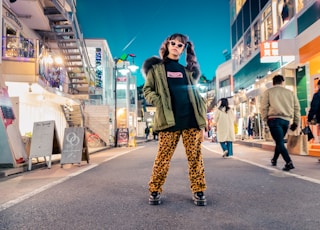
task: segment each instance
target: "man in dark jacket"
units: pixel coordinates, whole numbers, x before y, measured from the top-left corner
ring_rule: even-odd
[[[309,124],[319,124],[320,122],[320,108],[319,110],[320,104],[320,79],[317,83],[318,91],[314,93],[310,106],[310,111],[309,109],[307,120]]]
[[[147,126],[145,129],[145,136],[147,140],[150,132],[150,130],[148,126]]]
[[[276,144],[273,158],[271,160],[271,164],[276,167],[277,163],[277,160],[280,154],[282,156],[286,163],[283,169],[285,171],[289,171],[295,168],[289,155],[286,147],[284,143],[284,137],[288,130],[291,119],[294,122],[290,125],[290,129],[293,131],[297,128],[300,122],[300,105],[296,94],[283,86],[285,81],[283,75],[277,75],[273,77],[273,86],[265,91],[262,98],[261,103],[261,114],[263,121],[267,122],[271,134]]]

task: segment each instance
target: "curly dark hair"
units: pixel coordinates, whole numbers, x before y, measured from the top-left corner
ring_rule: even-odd
[[[199,71],[199,66],[195,55],[194,46],[192,42],[190,41],[188,36],[179,33],[175,33],[166,38],[161,45],[159,52],[161,59],[165,60],[169,54],[168,47],[169,41],[171,40],[175,40],[175,39],[179,41],[185,45],[186,53],[186,61],[187,65],[186,68],[191,71]]]

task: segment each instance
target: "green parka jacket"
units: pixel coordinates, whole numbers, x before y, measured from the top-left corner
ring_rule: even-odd
[[[150,68],[146,69],[144,68],[144,73],[146,77],[145,83],[143,89],[144,96],[147,102],[151,104],[156,107],[156,111],[154,119],[153,129],[156,131],[160,131],[175,125],[174,114],[172,108],[170,92],[168,86],[164,64],[158,59],[155,64],[149,64]],[[188,88],[190,100],[192,104],[195,113],[195,117],[197,122],[200,129],[204,128],[206,125],[206,105],[204,100],[199,93],[196,86],[199,76],[193,77],[193,72],[189,71],[185,69],[188,81],[189,87]]]

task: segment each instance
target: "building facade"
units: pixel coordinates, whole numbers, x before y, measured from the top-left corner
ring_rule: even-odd
[[[246,135],[246,128],[250,117],[254,118],[255,127],[254,132],[255,138],[261,138],[270,139],[270,136],[260,119],[259,104],[261,96],[264,90],[272,86],[272,78],[277,74],[281,74],[285,76],[286,80],[286,87],[296,92],[300,101],[302,118],[302,125],[304,125],[306,115],[311,98],[315,88],[315,83],[319,77],[320,70],[319,59],[319,40],[320,31],[315,28],[319,28],[320,1],[315,0],[230,0],[230,22],[232,59],[232,72],[230,75],[230,80],[224,84],[226,73],[223,78],[218,79],[217,85],[226,85],[232,89],[231,94],[237,114],[237,126],[243,130],[238,131],[241,135]],[[223,71],[221,66],[217,71],[217,77]]]
[[[55,137],[59,141],[58,145],[62,146],[65,128],[76,126],[84,127],[88,131],[99,137],[104,144],[108,145],[113,142],[114,124],[115,120],[114,113],[114,62],[106,40],[84,41],[76,17],[76,1],[68,0],[63,1],[64,8],[57,6],[55,1],[13,1],[1,0],[2,38],[2,46],[0,64],[0,112],[1,117],[0,126],[1,141],[0,166],[11,167],[18,167],[27,162],[30,152],[23,140],[32,140],[32,133],[36,122],[54,121],[55,127]]]

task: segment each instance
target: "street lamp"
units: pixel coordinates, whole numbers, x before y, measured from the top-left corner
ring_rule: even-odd
[[[114,58],[114,89],[114,147],[117,147],[117,64],[120,59],[118,58]]]
[[[118,136],[118,116],[117,112],[118,108],[118,98],[117,93],[118,89],[118,82],[120,78],[121,77],[117,77],[119,72],[124,79],[121,81],[126,81],[125,91],[126,117],[126,125],[129,131],[129,123],[130,101],[130,83],[131,73],[135,72],[138,68],[138,66],[134,65],[134,58],[137,57],[133,54],[125,55],[127,54],[123,55],[119,58],[114,58],[114,86],[115,110],[114,114],[115,118],[114,119],[115,143],[115,147],[117,147],[119,143]],[[132,58],[132,63],[130,64],[127,60],[128,56]],[[124,66],[120,67],[118,66],[121,61],[123,65]]]
[[[258,128],[259,140],[263,139],[262,138],[262,129],[261,131],[262,127],[261,122],[263,121],[261,121],[260,104],[260,93],[258,94],[257,99],[257,110]],[[257,85],[258,83],[258,88],[259,92],[260,92],[261,83],[260,85],[260,83],[261,79],[265,76],[257,76],[256,79]]]
[[[139,67],[135,65],[134,60],[135,57],[137,57],[133,54],[129,54],[129,55],[132,59],[132,63],[128,66],[128,69],[132,72],[133,72],[137,71]]]

